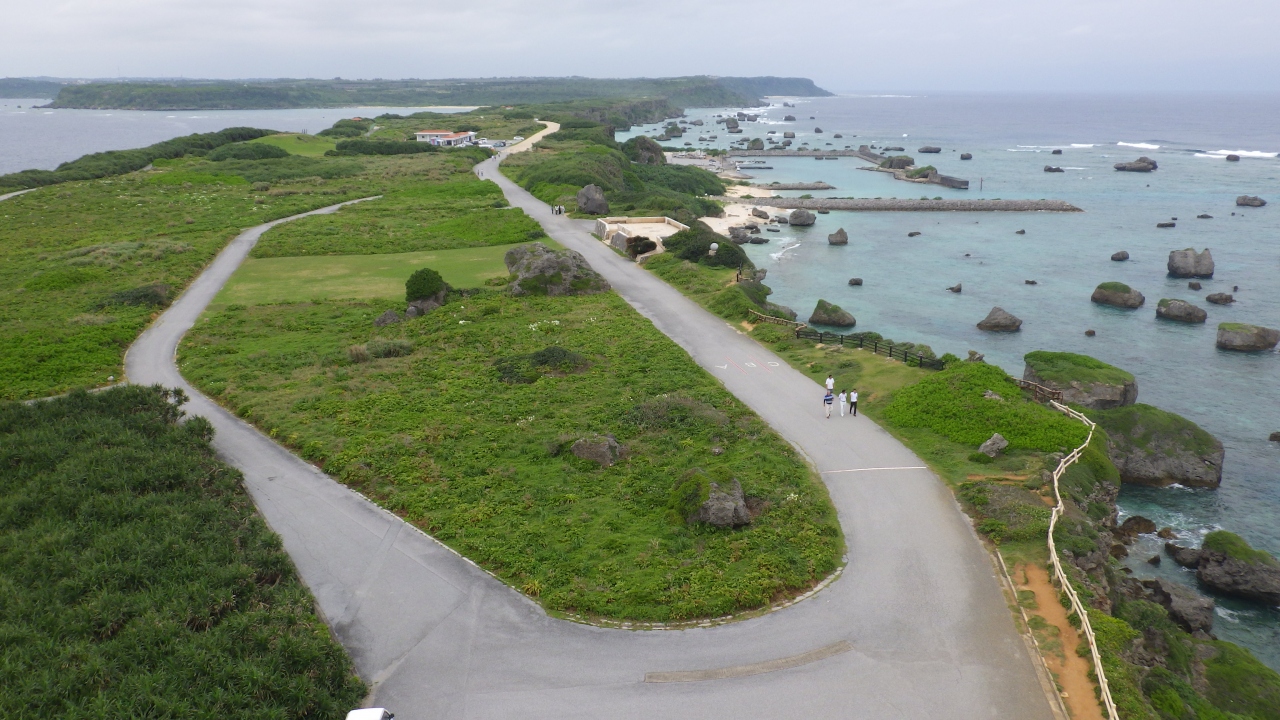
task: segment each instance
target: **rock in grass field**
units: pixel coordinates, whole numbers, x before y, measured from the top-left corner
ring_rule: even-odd
[[[578,209],[582,212],[595,215],[607,215],[609,211],[609,204],[602,189],[594,184],[589,184],[581,189],[577,194],[576,199]]]
[[[1092,302],[1121,308],[1132,309],[1142,306],[1146,298],[1140,293],[1124,283],[1116,282],[1104,282],[1097,287],[1090,298]]]
[[[620,452],[620,445],[612,434],[594,435],[578,439],[571,445],[570,452],[577,457],[597,462],[603,467],[609,467],[617,462]]]
[[[1181,250],[1171,251],[1167,262],[1168,277],[1187,278],[1212,278],[1215,270],[1214,260],[1208,248],[1198,253],[1192,247]]]
[[[1225,451],[1219,440],[1192,422],[1176,414],[1146,404],[1134,404],[1112,409],[1091,412],[1090,416],[1107,434],[1107,454],[1119,471],[1123,482],[1161,487],[1176,484],[1191,487],[1217,488],[1220,484]]]
[[[611,290],[609,283],[591,268],[584,257],[575,251],[570,250],[554,251],[538,241],[531,244],[516,247],[506,253],[504,260],[509,272],[518,277],[509,285],[511,295],[586,295]]]
[[[1088,409],[1101,410],[1131,405],[1137,401],[1138,389],[1134,376],[1130,373],[1089,356],[1072,353],[1035,351],[1025,355],[1024,380],[1062,391],[1064,403],[1080,405]]]
[[[1000,433],[995,433],[979,447],[979,452],[989,457],[994,458],[1001,454],[1008,447],[1009,443]]]
[[[1269,351],[1275,348],[1280,340],[1280,331],[1270,328],[1241,323],[1221,323],[1218,327],[1216,345],[1219,349],[1243,352],[1254,352]]]
[[[1195,569],[1198,581],[1218,592],[1272,605],[1280,605],[1280,561],[1266,552],[1252,548],[1242,537],[1228,531],[1220,530],[1206,534],[1202,547],[1198,549],[1182,547],[1172,543],[1165,543],[1166,552],[1180,565]]]
[[[1206,322],[1207,313],[1204,309],[1182,300],[1176,299],[1161,299],[1157,305],[1156,316],[1159,318],[1194,324]]]
[[[840,327],[856,327],[856,319],[850,313],[835,305],[823,299],[819,299],[808,321],[810,324]]]
[[[1023,321],[999,307],[993,307],[987,316],[976,325],[979,329],[991,332],[1015,332],[1020,330]],[[959,292],[959,285],[957,285],[953,292]]]

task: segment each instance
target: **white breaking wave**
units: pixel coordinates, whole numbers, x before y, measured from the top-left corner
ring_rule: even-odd
[[[1196,156],[1223,158],[1228,155],[1236,155],[1242,158],[1275,158],[1280,157],[1280,153],[1274,152],[1257,151],[1235,150],[1216,150],[1214,151],[1207,151],[1204,153],[1197,153]]]
[[[1159,149],[1161,146],[1155,144],[1145,143],[1137,143],[1117,142],[1117,145],[1121,146],[1152,150]]]
[[[1239,623],[1238,613],[1223,607],[1220,605],[1215,606],[1215,614],[1229,622],[1235,623]]]
[[[1074,143],[1069,147],[1076,148],[1091,148],[1097,146],[1094,144],[1082,144]]]
[[[1073,170],[1080,171],[1085,170],[1088,168],[1080,167],[1075,167],[1063,166],[1062,169],[1065,170]]]
[[[784,240],[790,244],[784,244],[782,248],[776,253],[770,254],[770,257],[775,260],[780,260],[788,251],[797,247],[801,244],[799,240],[793,240],[788,238]]]

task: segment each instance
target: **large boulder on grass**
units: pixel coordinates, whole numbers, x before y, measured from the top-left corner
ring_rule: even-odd
[[[1269,351],[1275,348],[1280,339],[1280,331],[1271,328],[1241,323],[1220,323],[1215,344],[1219,349],[1244,352],[1252,352]]]
[[[1008,446],[1009,442],[999,433],[995,433],[986,441],[980,446],[979,451],[989,457],[994,458],[1001,454]]]
[[[607,215],[609,211],[609,205],[602,189],[598,185],[591,184],[584,187],[577,193],[576,200],[578,208],[581,212],[596,215]]]
[[[708,497],[697,510],[693,520],[717,527],[737,527],[750,524],[751,518],[740,483],[735,477],[723,486],[716,482],[709,483]]]
[[[571,453],[577,457],[599,463],[602,467],[609,467],[617,462],[620,452],[620,446],[615,437],[610,435],[593,435],[576,440],[570,447]]]
[[[981,321],[977,323],[977,327],[982,330],[992,332],[1018,332],[1023,321],[999,307],[993,307],[987,316]]]
[[[849,313],[838,306],[819,298],[812,314],[808,320],[809,324],[843,327],[855,327],[856,319]]]
[[[519,246],[507,252],[504,259],[508,271],[517,277],[507,286],[512,295],[587,295],[611,290],[609,283],[591,268],[583,256],[572,250],[553,251],[544,244],[536,242],[531,244]]]
[[[1091,410],[1105,410],[1134,404],[1138,396],[1138,388],[1134,376],[1128,372],[1086,355],[1065,352],[1033,351],[1024,356],[1025,366],[1023,379],[1063,393],[1063,401],[1068,404],[1079,405]]]
[[[1168,276],[1179,278],[1210,278],[1214,276],[1215,265],[1209,248],[1197,253],[1192,247],[1187,249],[1171,251],[1167,263]]]
[[[1144,304],[1145,298],[1142,294],[1124,283],[1116,282],[1106,282],[1097,286],[1090,299],[1094,303],[1129,309],[1137,308]]]

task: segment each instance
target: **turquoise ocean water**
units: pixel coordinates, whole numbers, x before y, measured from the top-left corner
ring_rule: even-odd
[[[1280,328],[1280,123],[1280,96],[1119,97],[942,95],[795,99],[796,108],[769,107],[737,137],[765,137],[790,130],[816,150],[868,144],[895,146],[949,174],[972,180],[969,191],[906,183],[866,170],[859,159],[766,158],[771,170],[749,171],[758,182],[825,181],[837,187],[813,196],[1045,198],[1067,200],[1084,213],[829,213],[810,228],[785,228],[767,244],[745,246],[754,262],[767,269],[772,298],[807,317],[820,297],[854,313],[859,328],[963,356],[972,348],[1019,377],[1024,353],[1040,348],[1089,354],[1135,373],[1142,401],[1186,416],[1220,438],[1226,447],[1224,480],[1219,490],[1122,488],[1121,513],[1139,514],[1176,529],[1185,543],[1196,544],[1210,529],[1227,528],[1280,556],[1280,443],[1268,442],[1269,433],[1280,430],[1280,354],[1228,354],[1213,347],[1217,322],[1246,322]],[[1220,598],[1216,633],[1250,648],[1272,667],[1280,670],[1280,610]],[[1165,275],[1169,250],[1210,247],[1216,263],[1216,275],[1198,292]],[[1105,281],[1123,281],[1145,294],[1146,306],[1127,312],[1090,303],[1092,288]],[[1194,585],[1193,575],[1167,561],[1155,569],[1144,561],[1161,550],[1154,538],[1144,538],[1133,550],[1128,564],[1140,578],[1156,574]],[[1209,323],[1191,326],[1155,320],[1155,305],[1160,298],[1181,298],[1208,309]],[[687,111],[707,124],[668,144],[725,148],[729,136],[712,119],[725,108]],[[1021,333],[985,334],[974,326],[996,305],[1025,320]],[[1111,165],[1142,155],[1158,160],[1160,169],[1150,174],[1116,172]],[[1273,203],[1261,209],[1235,207],[1238,194],[1260,195]],[[1203,301],[1209,292],[1233,292],[1238,302],[1224,308]],[[842,226],[851,237],[847,247],[829,246],[825,237]],[[617,136],[659,133],[652,124]],[[944,148],[937,156],[915,152],[925,144]],[[1126,263],[1108,259],[1118,249],[1132,254]],[[1246,156],[1238,163],[1225,162],[1223,150]],[[698,135],[720,135],[716,142],[698,143]],[[1047,163],[1064,168],[1065,173],[1044,173]],[[850,276],[865,279],[862,287],[847,286]],[[1155,228],[1176,216],[1176,228]],[[962,282],[961,295],[944,289]]]

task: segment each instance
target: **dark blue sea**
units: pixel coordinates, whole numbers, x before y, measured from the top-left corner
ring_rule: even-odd
[[[1266,438],[1280,428],[1280,354],[1228,354],[1213,347],[1219,321],[1280,326],[1280,96],[919,95],[794,99],[795,109],[772,105],[738,137],[767,137],[768,130],[796,132],[795,144],[821,150],[864,144],[899,146],[943,172],[972,181],[968,191],[899,182],[856,159],[767,158],[771,170],[747,170],[758,182],[827,181],[838,189],[811,195],[847,197],[1061,198],[1085,210],[1081,213],[829,213],[810,228],[785,228],[766,245],[745,245],[754,262],[767,269],[772,298],[807,317],[820,297],[854,313],[860,330],[873,330],[896,340],[920,342],[963,357],[972,348],[1019,377],[1025,352],[1041,349],[1086,353],[1135,373],[1142,401],[1184,415],[1221,439],[1226,447],[1225,479],[1218,490],[1122,488],[1121,513],[1140,514],[1177,531],[1185,544],[1197,545],[1206,532],[1223,527],[1280,556],[1280,444]],[[1280,669],[1280,610],[1220,598],[1216,634],[1249,647],[1273,668]],[[1198,292],[1165,274],[1170,249],[1211,248],[1217,272]],[[1103,281],[1121,281],[1145,293],[1146,306],[1130,311],[1094,305],[1088,297]],[[1194,576],[1166,560],[1158,569],[1144,562],[1161,548],[1153,536],[1134,547],[1129,563],[1137,577],[1159,574],[1194,586]],[[1155,319],[1155,304],[1162,298],[1182,298],[1207,309],[1210,322],[1195,327]],[[729,136],[711,120],[721,109],[688,111],[707,122],[670,144],[725,148]],[[974,327],[996,305],[1025,321],[1017,334],[987,334]],[[1143,155],[1157,160],[1160,169],[1149,174],[1115,172],[1112,165]],[[1264,208],[1238,208],[1236,196],[1258,195],[1272,203]],[[1211,292],[1234,293],[1236,303],[1218,307],[1203,300]],[[849,234],[848,246],[829,246],[825,237],[842,226]],[[653,125],[619,135],[659,134]],[[936,156],[916,152],[926,144],[943,148]],[[1131,253],[1127,263],[1109,260],[1120,249]],[[1175,228],[1159,229],[1155,224],[1177,217]],[[847,285],[850,277],[863,277],[861,288]],[[713,134],[721,139],[701,144],[696,138]],[[1045,173],[1045,165],[1063,167],[1064,173]],[[1243,156],[1240,162],[1226,162],[1228,152]],[[944,290],[961,282],[961,295]]]

